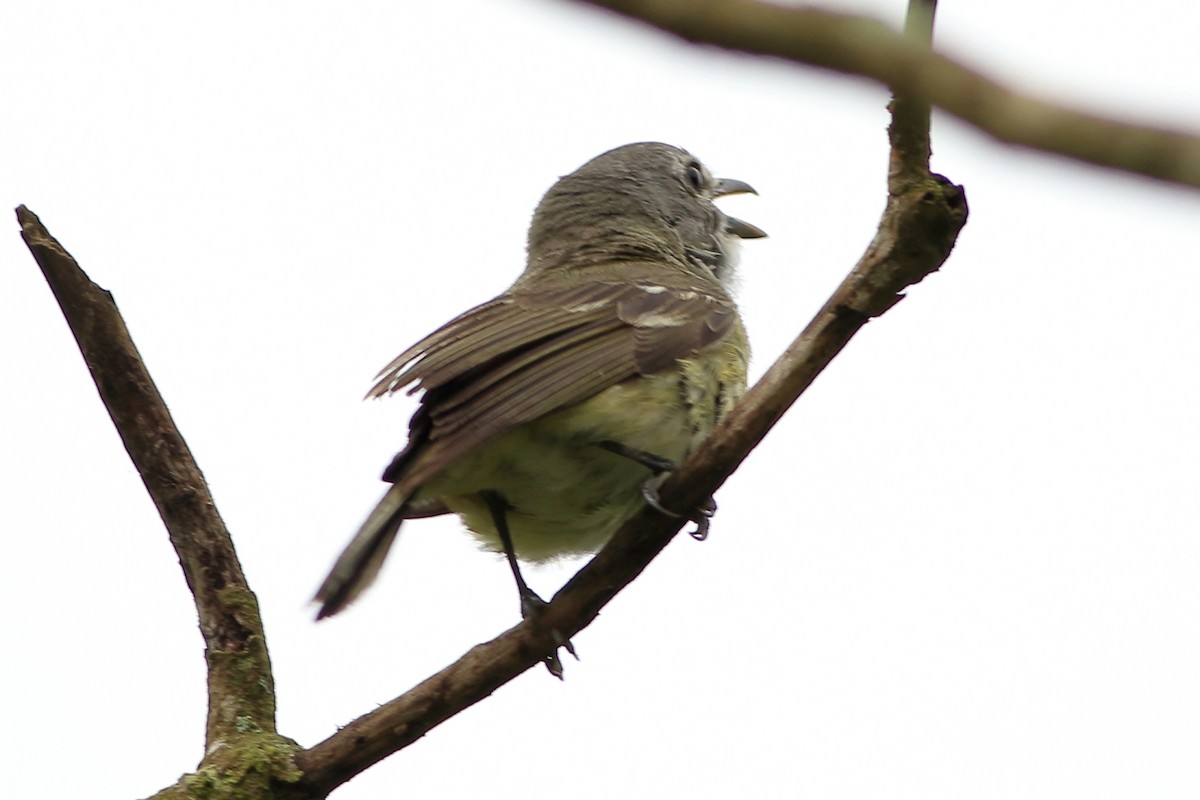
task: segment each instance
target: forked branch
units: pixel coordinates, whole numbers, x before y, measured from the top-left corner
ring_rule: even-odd
[[[246,583],[230,539],[201,474],[139,356],[110,295],[92,282],[29,210],[17,209],[24,237],[61,306],[116,427],[168,529],[196,603],[208,656],[210,692],[206,758],[200,770],[164,792],[162,796],[193,796],[227,773],[250,776],[236,761],[240,743],[253,746],[261,791],[245,796],[319,798],[540,662],[554,642],[524,623],[471,650],[459,660],[391,702],[359,718],[307,751],[275,734],[273,681],[257,604]],[[962,189],[928,170],[929,94],[921,80],[905,72],[895,83],[887,206],[875,237],[862,258],[809,325],[710,438],[660,488],[661,501],[671,508],[697,507],[721,485],[792,403],[867,321],[894,306],[904,289],[939,268],[948,256],[968,214]],[[680,529],[680,521],[646,508],[620,530],[608,545],[557,594],[541,618],[542,630],[556,630],[569,638],[590,623],[604,605],[637,576]],[[899,47],[918,68],[925,60],[934,2],[913,0],[909,32],[925,42]],[[714,10],[752,11],[745,22],[752,25],[759,3],[688,3],[708,26]],[[801,18],[784,16],[768,41],[783,42],[808,34],[793,28]],[[626,4],[665,8],[673,3]],[[735,32],[743,21],[727,19]]]

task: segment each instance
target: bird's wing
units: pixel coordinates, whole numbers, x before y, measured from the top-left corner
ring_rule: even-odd
[[[631,377],[657,372],[720,341],[735,326],[736,308],[723,292],[660,285],[659,281],[624,280],[511,292],[464,313],[401,354],[383,372],[369,396],[381,396],[412,385],[410,392],[424,390],[421,405],[410,423],[410,441],[385,473],[384,479],[416,486],[450,462],[503,432],[585,399]]]

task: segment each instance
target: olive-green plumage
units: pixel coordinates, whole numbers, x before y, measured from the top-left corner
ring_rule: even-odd
[[[383,475],[392,486],[340,557],[317,594],[322,618],[343,609],[372,582],[404,519],[453,512],[491,549],[502,549],[489,497],[502,499],[516,557],[532,563],[597,550],[645,501],[640,488],[652,474],[646,466],[601,446],[611,442],[678,462],[706,437],[745,389],[749,346],[728,286],[736,259],[736,239],[765,235],[753,226],[723,214],[711,201],[721,195],[754,190],[740,181],[714,179],[688,152],[665,144],[640,143],[606,152],[555,183],[539,204],[530,227],[526,270],[506,292],[454,319],[405,351],[383,370],[369,396],[380,397],[407,387],[424,393],[410,424],[410,440]]]

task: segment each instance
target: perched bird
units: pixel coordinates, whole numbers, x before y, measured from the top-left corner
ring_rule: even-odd
[[[764,237],[764,232],[715,208],[714,197],[755,191],[743,181],[716,178],[689,152],[662,143],[637,143],[605,152],[555,183],[536,208],[529,233],[525,271],[505,293],[462,314],[401,353],[381,373],[369,397],[381,397],[403,389],[424,392],[410,423],[409,441],[382,475],[391,486],[341,555],[316,595],[319,619],[340,612],[374,580],[404,520],[454,512],[488,548],[505,553],[516,579],[526,617],[544,603],[523,580],[516,560],[534,563],[598,550],[646,501],[655,502],[655,477],[670,470],[705,438],[745,390],[749,349],[744,329],[728,287],[736,264],[736,239]]]

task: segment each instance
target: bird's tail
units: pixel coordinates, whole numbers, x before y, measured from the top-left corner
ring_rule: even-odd
[[[313,599],[321,605],[317,615],[318,620],[334,615],[348,606],[374,581],[405,517],[405,511],[411,492],[404,490],[398,485],[392,485],[340,556]]]

